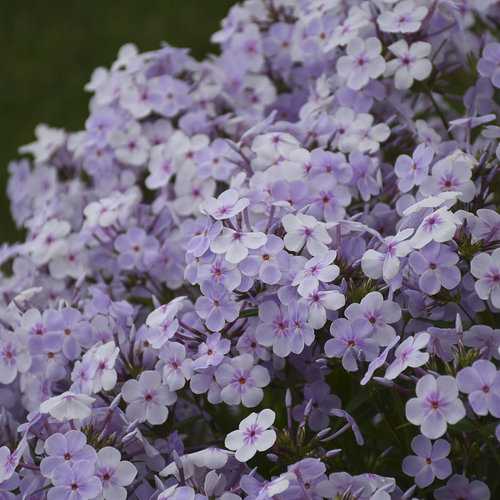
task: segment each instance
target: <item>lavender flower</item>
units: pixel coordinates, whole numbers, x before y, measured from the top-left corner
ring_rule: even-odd
[[[431,375],[426,375],[417,382],[416,389],[417,398],[413,398],[408,401],[406,405],[406,417],[413,425],[420,425],[421,433],[432,440],[441,437],[446,432],[447,424],[454,424],[461,420],[465,415],[465,408],[462,402],[458,397],[458,389],[457,382],[452,376],[441,376],[437,378]]]
[[[403,461],[402,468],[405,474],[415,477],[415,482],[418,487],[423,488],[428,487],[434,480],[436,476],[439,479],[444,479],[452,474],[451,462],[446,458],[450,452],[451,446],[445,439],[439,439],[432,444],[424,435],[419,435],[412,440],[411,446],[416,455],[407,456]]]

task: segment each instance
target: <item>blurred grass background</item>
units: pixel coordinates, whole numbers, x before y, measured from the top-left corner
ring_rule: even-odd
[[[34,140],[34,128],[39,122],[70,131],[82,129],[87,116],[89,94],[82,89],[96,66],[110,66],[122,44],[133,42],[143,51],[159,48],[161,40],[178,47],[189,47],[193,56],[201,60],[207,52],[216,52],[217,48],[209,44],[209,36],[219,28],[221,20],[236,0],[151,0],[144,2],[133,0],[92,0],[85,2],[78,0],[53,0],[47,3],[36,0],[27,0],[18,2],[1,1],[0,7],[0,242],[17,240],[21,237],[17,232],[11,218],[6,194],[7,164],[18,157],[17,148]]]

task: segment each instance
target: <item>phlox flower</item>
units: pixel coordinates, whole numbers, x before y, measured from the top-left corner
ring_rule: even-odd
[[[208,281],[204,281],[201,286],[202,296],[197,299],[196,304],[196,311],[205,321],[207,328],[213,331],[217,331],[223,328],[226,322],[234,321],[238,317],[239,311],[239,307],[236,302],[232,300],[230,295],[225,286],[220,283],[215,283]]]
[[[430,355],[426,352],[420,352],[420,349],[424,348],[429,342],[430,336],[427,332],[423,332],[413,337],[409,337],[402,342],[397,348],[395,352],[395,360],[390,364],[385,373],[384,378],[391,380],[395,378],[409,366],[412,367],[420,367],[428,361]]]
[[[40,413],[48,413],[54,418],[61,421],[75,419],[84,419],[90,416],[91,412],[90,406],[96,399],[92,397],[84,394],[77,394],[67,391],[59,395],[52,397],[42,403],[39,409]]]
[[[416,273],[420,275],[419,280],[419,286],[422,291],[430,295],[438,293],[442,286],[450,291],[457,286],[461,280],[461,274],[459,269],[455,266],[459,259],[458,255],[449,246],[432,241],[419,251],[412,252],[409,259],[409,264]]]
[[[102,488],[102,493],[95,499],[100,500],[124,500],[128,497],[125,487],[131,484],[134,480],[137,474],[137,468],[130,462],[121,460],[121,454],[117,449],[107,446],[97,451],[97,459],[95,465],[95,474],[101,482]]]
[[[217,199],[213,198],[209,198],[203,201],[200,205],[200,211],[209,215],[218,220],[228,219],[236,215],[245,209],[249,205],[250,201],[248,198],[240,198],[239,192],[235,189],[230,189],[223,192]]]
[[[248,249],[256,249],[266,244],[267,238],[265,234],[261,232],[243,232],[237,231],[224,227],[221,234],[211,241],[210,246],[210,250],[216,254],[224,254],[227,261],[236,265],[248,256]]]
[[[413,425],[420,425],[420,430],[423,435],[431,439],[435,439],[441,436],[446,432],[447,424],[454,424],[465,417],[465,408],[462,402],[458,397],[458,390],[457,381],[451,376],[440,376],[436,379],[433,375],[428,374],[424,376],[417,382],[416,389],[417,398],[410,399],[406,404],[406,417]]]
[[[420,81],[425,79],[430,75],[432,68],[432,64],[426,57],[430,54],[432,47],[430,43],[420,41],[412,43],[410,48],[405,40],[398,40],[387,48],[398,58],[388,61],[386,71],[387,74],[395,74],[395,86],[399,89],[409,89],[413,84],[414,79]]]
[[[454,500],[462,498],[466,500],[488,500],[492,497],[490,491],[487,485],[483,481],[475,480],[469,482],[468,478],[463,475],[455,474],[448,481],[446,485],[435,490],[434,495],[436,500]]]
[[[151,371],[144,371],[140,375],[138,380],[133,379],[127,380],[123,386],[121,391],[123,398],[128,404],[126,410],[127,416],[132,420],[136,419],[140,422],[148,421],[151,425],[159,425],[166,421],[169,412],[167,406],[173,404],[177,398],[176,394],[170,391],[167,386],[162,384],[161,377],[157,372]]]
[[[493,363],[483,359],[476,361],[470,366],[464,368],[458,372],[457,377],[458,387],[461,392],[468,394],[468,400],[474,412],[478,415],[486,415],[489,413],[497,418],[500,417],[500,374]]]
[[[320,256],[328,250],[327,244],[331,243],[331,239],[325,227],[325,224],[318,221],[314,216],[300,214],[287,214],[282,220],[283,225],[286,232],[284,239],[285,247],[290,251],[298,252],[305,244],[309,253],[313,256]]]
[[[225,439],[225,446],[231,450],[236,450],[235,458],[241,462],[245,462],[252,458],[257,451],[264,451],[270,448],[274,443],[276,439],[276,432],[273,430],[269,430],[275,419],[275,412],[269,409],[265,409],[258,413],[252,413],[239,423],[239,429],[228,434]]]
[[[491,81],[495,87],[500,88],[500,43],[496,42],[487,44],[484,48],[482,56],[478,63],[477,68],[480,74],[483,76],[491,78]]]
[[[358,371],[358,361],[372,361],[377,355],[379,351],[378,344],[372,337],[372,326],[369,321],[364,318],[358,317],[350,321],[343,318],[338,319],[333,322],[330,328],[330,332],[333,338],[328,340],[325,345],[325,354],[329,357],[334,358],[338,358],[342,357],[342,366],[348,371]]]
[[[221,397],[226,404],[234,405],[242,403],[246,407],[250,408],[255,406],[263,399],[263,392],[262,387],[269,385],[270,377],[268,370],[262,366],[254,364],[253,357],[249,354],[244,354],[232,358],[229,362],[219,365],[215,373],[218,383],[222,386]]]
[[[493,306],[500,309],[500,249],[495,249],[491,255],[487,253],[480,253],[473,258],[471,262],[471,274],[479,280],[475,282],[475,288],[476,292],[481,299],[486,300],[491,299]]]
[[[424,218],[409,242],[415,249],[419,249],[423,247],[433,240],[440,243],[446,242],[451,240],[461,222],[459,218],[448,210],[446,207],[441,207],[436,210]]]
[[[27,348],[20,341],[19,337],[6,331],[0,330],[0,383],[7,385],[14,381],[18,373],[25,373],[29,368],[31,364],[31,357]]]
[[[405,457],[402,464],[402,469],[405,474],[415,477],[415,482],[418,487],[423,488],[428,487],[434,480],[436,476],[439,479],[444,479],[452,474],[451,464],[447,457],[451,448],[450,443],[443,439],[439,439],[432,444],[428,438],[422,435],[418,435],[411,441],[411,448],[417,454]]]
[[[413,186],[418,185],[427,177],[429,166],[434,157],[434,152],[432,148],[428,147],[424,144],[419,144],[413,153],[412,157],[404,154],[398,157],[395,164],[395,172],[399,179],[398,184],[399,189],[403,192],[409,191]]]
[[[101,482],[94,474],[94,464],[83,461],[74,466],[64,463],[56,468],[52,479],[55,486],[48,491],[47,496],[47,500],[84,500],[93,499],[101,492]]]
[[[370,78],[375,79],[384,72],[385,64],[384,58],[380,55],[382,47],[380,40],[374,37],[370,37],[365,40],[359,37],[355,37],[348,42],[346,51],[347,55],[340,57],[337,62],[337,70],[340,75],[347,79],[347,83],[348,87],[355,90],[359,90],[369,82]]]
[[[390,282],[398,273],[401,265],[400,259],[406,256],[413,248],[407,240],[415,231],[411,228],[405,228],[394,236],[385,238],[387,249],[383,252],[369,248],[363,255],[361,261],[361,266],[363,271],[368,277],[377,279],[382,277],[386,282]]]
[[[381,30],[384,31],[393,33],[397,32],[404,33],[412,33],[418,31],[421,25],[421,22],[426,15],[428,11],[427,7],[421,6],[416,7],[413,0],[403,0],[395,5],[392,11],[386,10],[384,11],[378,16],[377,21]]]
[[[374,340],[382,347],[388,345],[390,341],[394,338],[396,334],[394,329],[390,324],[398,321],[401,317],[401,308],[397,303],[388,300],[384,301],[382,294],[379,292],[370,292],[362,299],[360,303],[353,303],[346,308],[344,315],[349,320],[353,320],[356,318],[365,318],[372,326],[372,335]]]
[[[76,463],[87,462],[92,465],[95,463],[97,456],[93,447],[87,444],[86,436],[81,432],[76,430],[71,430],[64,434],[60,433],[55,433],[48,437],[44,444],[44,448],[47,455],[42,461],[40,465],[42,474],[47,477],[51,478],[59,467],[64,464],[72,465]]]

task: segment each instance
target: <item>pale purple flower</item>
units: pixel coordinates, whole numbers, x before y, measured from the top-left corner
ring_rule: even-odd
[[[180,110],[189,106],[191,100],[189,96],[189,89],[187,84],[183,81],[168,75],[164,75],[152,78],[150,81],[150,91],[158,97],[158,104],[154,110],[160,114],[169,118],[175,116]]]
[[[245,462],[252,458],[257,451],[264,451],[271,447],[276,440],[276,431],[268,429],[273,423],[275,419],[275,412],[267,408],[258,413],[254,412],[240,422],[238,430],[230,432],[225,439],[225,446],[231,450],[236,450],[235,456],[238,461]]]
[[[384,31],[394,33],[412,33],[418,31],[421,25],[421,22],[426,15],[428,11],[427,7],[421,6],[416,7],[413,0],[403,0],[395,5],[392,11],[386,10],[384,11],[378,16],[377,21],[381,30]]]
[[[239,311],[239,307],[237,303],[231,299],[231,297],[225,286],[220,283],[214,283],[210,281],[204,281],[201,286],[203,296],[198,298],[196,302],[196,310],[200,317],[204,319],[207,327],[213,331],[218,331],[222,329],[226,322],[232,322],[238,317]]]
[[[93,380],[93,392],[97,393],[102,390],[108,391],[113,389],[116,384],[117,378],[117,374],[115,368],[114,368],[116,360],[120,351],[114,342],[108,342],[99,346],[93,353],[93,359],[96,361],[97,365],[96,371]]]
[[[493,358],[500,359],[500,329],[493,329],[487,325],[473,325],[470,329],[463,334],[463,342],[465,346],[472,347],[477,350],[482,352],[483,359],[489,359]]]
[[[91,337],[91,329],[90,325],[87,321],[83,321],[80,311],[72,307],[68,307],[58,311],[49,311],[46,317],[45,324],[47,329],[47,333],[54,333],[62,335],[63,339],[62,351],[67,358],[71,360],[77,358],[80,354],[82,344],[88,346]]]
[[[1,485],[15,474],[15,470],[19,464],[20,461],[27,447],[27,441],[26,437],[23,437],[17,446],[15,450],[11,453],[9,448],[5,446],[0,447],[0,495],[1,493]]]
[[[369,82],[370,78],[374,79],[381,75],[384,71],[385,67],[385,62],[381,54],[382,45],[379,39],[374,37],[370,37],[365,40],[359,37],[355,37],[348,42],[347,47],[347,55],[342,56],[338,59],[336,67],[339,74],[347,79],[347,83],[348,87],[355,90],[359,90]]]
[[[173,404],[177,398],[176,394],[170,391],[166,386],[162,384],[161,376],[156,371],[144,371],[140,375],[138,380],[132,379],[127,381],[123,386],[121,391],[123,398],[127,403],[126,414],[132,420],[136,419],[140,422],[148,421],[151,425],[159,425],[166,421],[169,412],[167,406]]]
[[[483,239],[485,243],[489,241],[500,240],[500,214],[493,210],[483,208],[477,210],[477,217],[475,217],[468,219],[468,224],[469,222],[471,232],[476,240]]]
[[[169,144],[159,144],[151,149],[150,161],[148,166],[150,173],[145,180],[145,184],[148,189],[153,190],[158,189],[162,187],[167,186],[172,177],[176,172],[178,166],[173,153]]]
[[[412,157],[404,154],[398,157],[395,164],[395,172],[399,179],[398,184],[399,189],[403,192],[408,192],[414,185],[418,186],[427,177],[429,166],[434,157],[434,150],[424,144],[420,144],[413,153]]]
[[[409,89],[413,84],[414,79],[419,81],[423,80],[429,76],[433,67],[427,56],[430,54],[432,47],[430,43],[419,41],[412,43],[410,48],[405,40],[399,40],[391,45],[387,48],[398,58],[390,60],[387,64],[386,74],[395,74],[394,79],[395,87],[399,89]]]
[[[284,249],[284,243],[282,239],[270,233],[267,237],[267,243],[249,254],[247,258],[240,263],[239,268],[244,275],[253,277],[258,276],[260,280],[267,284],[276,284],[282,278],[282,272],[288,269],[289,255]],[[231,289],[236,287],[228,287]]]
[[[349,156],[349,161],[353,169],[353,179],[356,183],[360,195],[363,201],[368,201],[372,195],[377,195],[380,190],[380,185],[377,179],[377,173],[378,169],[377,160],[369,156],[358,151],[354,151]]]
[[[490,413],[496,418],[500,417],[500,374],[493,363],[489,361],[480,359],[474,362],[472,366],[466,367],[459,371],[457,375],[458,388],[462,392],[468,394],[468,400],[474,412],[478,415],[486,415]]]
[[[465,417],[465,408],[462,402],[458,397],[458,388],[457,381],[451,376],[440,376],[436,379],[433,375],[428,374],[424,376],[417,382],[416,389],[417,398],[410,399],[406,404],[406,417],[412,424],[420,426],[420,430],[423,435],[431,439],[435,439],[441,436],[446,432],[447,424],[454,424]]]
[[[430,335],[426,332],[422,332],[413,337],[409,337],[402,342],[395,351],[395,359],[387,369],[384,378],[391,380],[395,378],[409,366],[412,367],[420,367],[428,361],[430,355],[426,352],[420,352],[420,349],[424,348],[428,343],[430,339]]]
[[[97,456],[93,447],[87,444],[86,436],[81,432],[76,430],[69,430],[66,434],[56,433],[49,436],[45,442],[44,448],[47,455],[40,464],[41,472],[46,477],[53,477],[56,471],[61,465],[66,464],[71,465],[85,461],[93,466],[96,460]]]
[[[323,327],[326,322],[327,316],[326,310],[330,310],[335,311],[344,306],[346,298],[340,291],[335,289],[331,290],[321,290],[316,287],[305,287],[303,291],[303,300],[307,305],[309,309],[309,316],[308,320],[310,325],[315,329],[319,329]]]
[[[282,220],[284,228],[287,233],[284,238],[285,247],[289,250],[297,252],[305,245],[312,256],[320,256],[328,250],[327,246],[332,240],[327,231],[324,223],[319,222],[314,216],[300,214],[287,214]]]
[[[99,363],[94,359],[92,350],[88,350],[84,355],[81,360],[76,361],[71,375],[71,379],[73,383],[70,387],[70,390],[75,393],[81,393],[90,395],[93,392],[94,378]]]
[[[240,271],[243,263],[252,256],[247,257],[239,266],[227,262],[222,256],[218,256],[210,263],[200,265],[197,277],[197,283],[207,281],[223,284],[225,288],[229,291],[237,289],[242,282],[242,275]]]
[[[496,42],[487,44],[484,48],[482,56],[477,65],[477,69],[482,76],[490,78],[495,87],[500,88],[500,43]]]
[[[265,301],[259,307],[259,316],[260,322],[257,326],[255,335],[258,342],[265,346],[272,346],[275,354],[281,357],[285,357],[289,355],[292,349],[292,326],[287,313],[287,308],[284,306],[279,306],[273,301]]]
[[[435,490],[434,495],[436,500],[489,500],[491,497],[490,491],[487,485],[483,482],[478,480],[474,480],[469,483],[468,478],[462,475],[456,474],[448,480],[446,485]]]
[[[353,303],[346,308],[344,315],[349,320],[353,320],[357,318],[365,318],[372,326],[372,338],[382,347],[388,345],[390,341],[394,338],[396,334],[394,329],[390,324],[398,321],[401,317],[401,308],[396,302],[385,300],[380,292],[369,292],[361,301],[361,303]]]
[[[168,341],[162,346],[159,357],[164,362],[163,371],[163,382],[171,391],[175,391],[181,389],[189,379],[192,373],[192,369],[191,367],[193,360],[187,356],[186,349],[184,345],[178,342],[172,342]]]
[[[126,234],[121,234],[115,239],[114,246],[119,253],[117,260],[118,264],[124,269],[132,269],[135,267],[141,271],[148,271],[154,261],[157,257],[159,246],[158,240],[153,236],[148,236],[142,228],[134,227],[128,230]]]
[[[355,122],[352,125],[352,129],[358,140],[355,148],[358,152],[371,154],[377,152],[380,148],[380,143],[384,142],[390,135],[390,128],[384,123],[378,123],[373,126],[374,116],[367,113],[361,113],[357,115]],[[354,169],[354,176],[358,175],[364,171],[365,175],[372,170],[368,161],[361,161],[355,166],[350,155],[349,161]],[[377,167],[377,162],[370,158],[373,166]],[[358,185],[359,187],[359,178]]]
[[[361,261],[362,270],[368,277],[377,279],[381,277],[388,283],[398,274],[400,267],[400,258],[404,257],[410,252],[412,248],[407,239],[412,235],[414,230],[411,228],[405,228],[394,236],[385,238],[387,249],[383,252],[369,248],[363,255]]]
[[[309,314],[307,304],[303,301],[291,301],[288,306],[288,316],[290,320],[291,336],[292,336],[291,343],[291,351],[294,353],[299,354],[303,351],[304,347],[311,345],[314,340],[314,331],[312,327],[308,322]]]
[[[106,446],[97,452],[97,459],[95,465],[95,474],[101,482],[102,488],[102,498],[105,500],[125,500],[127,497],[127,492],[124,487],[130,485],[134,480],[137,474],[137,468],[130,462],[121,460],[121,454],[117,449],[110,446]]]
[[[479,279],[475,283],[475,289],[477,294],[481,299],[486,300],[490,297],[492,303],[495,308],[500,309],[500,249],[495,249],[492,254],[484,253],[480,253],[473,258],[471,262],[471,272],[474,277]]]
[[[68,464],[64,463],[55,469],[53,476],[53,483],[55,486],[48,491],[47,500],[85,500],[94,498],[101,492],[101,482],[94,474],[94,464],[84,461],[72,466]]]
[[[305,410],[311,400],[311,408],[308,420],[308,424],[311,429],[315,431],[320,431],[329,426],[330,418],[330,413],[333,408],[341,408],[341,403],[340,398],[336,395],[331,393],[330,385],[320,380],[317,380],[309,384],[304,387],[304,403],[294,406],[292,414],[295,420],[299,422],[303,420]]]
[[[195,394],[203,394],[207,393],[207,399],[209,403],[214,404],[222,403],[222,399],[220,395],[222,388],[215,376],[216,366],[211,366],[203,370],[193,374],[190,380],[190,389]]]
[[[466,161],[458,160],[448,157],[446,157],[435,164],[432,169],[432,175],[424,179],[420,186],[420,192],[425,196],[427,196],[441,192],[452,191],[456,191],[461,193],[457,197],[460,201],[467,202],[471,201],[474,197],[476,191],[476,187],[471,179],[472,172],[471,167]]]
[[[314,193],[314,198],[307,212],[308,214],[328,222],[331,222],[343,219],[345,215],[345,208],[351,203],[351,195],[347,189],[343,186],[338,184],[333,176],[328,174],[322,174],[311,180],[311,189]]]
[[[419,286],[422,291],[430,295],[438,293],[442,286],[450,291],[457,286],[461,280],[461,274],[459,269],[455,266],[459,259],[458,255],[449,246],[432,241],[419,251],[412,252],[409,259],[409,264],[416,273],[420,275],[419,280]]]
[[[248,256],[248,249],[256,249],[266,244],[267,238],[265,234],[261,232],[245,232],[237,231],[224,227],[221,234],[211,241],[210,246],[210,250],[216,254],[224,254],[227,261],[236,265]]]
[[[217,220],[214,224],[207,216],[207,221],[203,231],[201,233],[194,236],[189,240],[187,247],[187,251],[195,257],[200,257],[209,249],[211,241],[218,236],[222,229],[222,222]]]
[[[203,201],[200,205],[200,211],[209,215],[218,220],[228,219],[236,215],[241,212],[249,205],[250,201],[248,198],[240,198],[239,192],[235,189],[230,189],[225,191],[217,198],[209,198]]]
[[[332,250],[329,250],[319,257],[314,257],[306,262],[304,269],[299,271],[295,276],[292,285],[298,285],[298,292],[302,295],[307,288],[312,289],[317,288],[320,282],[328,283],[333,281],[339,274],[339,268],[333,263],[336,257],[336,252]]]
[[[440,243],[446,242],[452,239],[456,231],[457,227],[461,225],[461,222],[459,218],[448,210],[447,207],[441,207],[425,217],[422,221],[416,232],[409,242],[415,249],[419,249],[423,247],[433,240]]]
[[[415,478],[415,482],[418,487],[423,488],[428,487],[434,480],[436,476],[439,479],[444,479],[452,474],[451,464],[447,457],[451,448],[450,443],[443,439],[439,439],[432,444],[428,438],[422,435],[418,435],[411,441],[411,446],[416,455],[411,455],[404,458],[402,465],[402,469],[404,473]]]
[[[385,348],[382,353],[369,363],[368,367],[363,378],[360,382],[360,385],[366,385],[371,379],[375,371],[379,368],[385,364],[388,355],[390,351],[400,340],[400,336],[395,336],[392,340]]]
[[[141,127],[139,123],[135,121],[129,121],[123,130],[114,130],[110,135],[110,144],[115,150],[115,158],[122,163],[137,166],[145,164],[149,154],[150,146],[149,141],[141,134]]]
[[[206,368],[209,366],[216,366],[222,362],[224,355],[228,353],[231,346],[230,340],[225,338],[221,338],[221,334],[217,332],[207,337],[206,341],[198,345],[198,356],[191,365],[191,370],[196,370]]]
[[[19,337],[13,333],[2,330],[0,330],[0,383],[7,385],[14,381],[18,373],[25,373],[29,368],[31,364],[31,357],[26,346],[21,343]]]
[[[268,370],[262,366],[254,364],[253,357],[249,354],[244,354],[233,358],[229,362],[219,365],[215,373],[215,377],[222,387],[221,396],[222,400],[227,404],[232,405],[236,405],[241,403],[248,408],[256,406],[263,399],[263,392],[262,387],[269,385],[270,377]]]
[[[338,358],[342,357],[342,366],[348,371],[358,371],[358,361],[372,361],[378,354],[379,350],[377,342],[372,337],[372,326],[369,321],[364,318],[359,317],[349,321],[343,318],[338,319],[333,322],[330,328],[330,332],[333,338],[328,340],[325,344],[325,354],[329,357],[334,358]]]

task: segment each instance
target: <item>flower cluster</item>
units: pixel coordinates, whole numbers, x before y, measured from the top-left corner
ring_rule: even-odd
[[[0,246],[0,494],[1,498],[62,499],[316,500],[323,498],[398,500],[421,498],[487,500],[499,493],[500,401],[500,172],[500,128],[494,124],[500,111],[500,6],[493,0],[248,0],[233,7],[212,40],[221,46],[221,54],[196,62],[186,50],[167,46],[142,54],[131,43],[122,47],[110,69],[97,68],[85,88],[92,93],[85,129],[71,133],[39,124],[34,142],[19,149],[32,157],[11,163],[8,190],[13,218],[26,235],[24,242]]]

